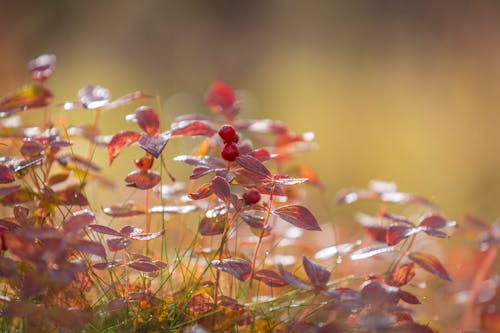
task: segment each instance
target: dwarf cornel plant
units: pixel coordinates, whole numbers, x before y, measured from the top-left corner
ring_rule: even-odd
[[[347,190],[338,195],[337,204],[348,204],[367,199],[382,202],[381,207],[394,204],[418,207],[418,214],[400,216],[383,209],[376,215],[360,214],[356,217],[368,238],[318,248],[311,240],[322,232],[322,227],[306,204],[305,190],[323,186],[312,169],[296,160],[296,155],[311,148],[312,133],[295,134],[282,122],[266,119],[244,119],[240,117],[241,105],[233,88],[216,80],[205,95],[207,114],[183,115],[166,124],[151,105],[140,106],[123,120],[136,123],[138,128],[107,135],[99,132],[100,113],[135,103],[156,104],[151,95],[137,91],[113,100],[108,89],[98,86],[85,86],[78,92],[78,101],[53,103],[54,95],[46,84],[56,67],[55,55],[43,55],[29,62],[28,68],[33,82],[0,98],[0,131],[2,156],[0,162],[0,290],[1,332],[143,332],[166,331],[195,332],[434,332],[428,324],[415,322],[412,306],[421,303],[411,284],[418,268],[448,283],[452,279],[446,269],[433,253],[413,250],[417,236],[447,238],[455,223],[440,215],[433,204],[427,199],[398,191],[393,183],[375,181],[366,189]],[[122,183],[112,184],[100,174],[102,166],[92,159],[97,149],[106,149],[110,169],[114,168],[123,150],[136,144],[141,150]],[[94,122],[89,125],[56,128],[51,117],[54,109],[94,113]],[[99,208],[87,194],[90,188],[110,187],[115,191],[129,192],[128,200]],[[197,136],[189,152],[167,161],[164,153],[171,142]],[[378,270],[359,275],[340,267],[344,261],[352,265],[379,256]],[[173,162],[183,163],[192,170],[189,179],[178,180],[168,167]],[[43,111],[44,124],[22,124],[20,113],[26,115]],[[85,157],[75,153],[82,144],[89,146]],[[178,242],[179,235],[190,235],[188,242]]]

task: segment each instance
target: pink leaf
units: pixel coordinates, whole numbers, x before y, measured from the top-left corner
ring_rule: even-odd
[[[40,82],[41,83],[45,82],[52,74],[56,67],[56,56],[52,54],[43,54],[32,60],[28,64],[28,70],[30,73],[32,79]]]
[[[92,241],[84,240],[78,240],[71,244],[72,247],[77,250],[83,252],[95,255],[102,257],[106,257],[106,253],[104,247],[100,243]]]
[[[273,210],[272,213],[276,215],[287,222],[288,222],[297,227],[307,230],[313,230],[320,231],[321,229],[316,219],[312,214],[306,207],[298,205],[289,205]]]
[[[165,234],[166,230],[164,229],[160,231],[155,233],[144,233],[132,234],[128,237],[131,239],[145,241],[151,240],[156,238],[160,237]]]
[[[10,183],[14,181],[15,181],[15,175],[13,171],[9,167],[4,164],[0,164],[0,184],[3,184]]]

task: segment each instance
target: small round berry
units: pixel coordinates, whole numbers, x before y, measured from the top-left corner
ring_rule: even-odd
[[[237,135],[235,130],[233,126],[229,125],[224,125],[219,129],[218,133],[225,143],[237,142]]]
[[[254,189],[251,189],[249,190],[243,194],[243,198],[245,202],[245,203],[249,205],[258,203],[260,200],[261,197],[260,192]]]
[[[239,150],[236,144],[232,143],[226,143],[221,153],[222,158],[227,161],[234,161],[239,154]]]

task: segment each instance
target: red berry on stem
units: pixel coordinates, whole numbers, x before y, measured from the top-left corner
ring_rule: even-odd
[[[237,142],[237,139],[239,139],[233,126],[229,125],[224,125],[219,129],[218,133],[225,143]]]
[[[230,161],[234,161],[239,154],[239,150],[236,144],[232,143],[226,143],[221,153],[222,158],[225,160]]]
[[[249,205],[258,203],[260,200],[261,197],[260,192],[254,189],[251,189],[249,190],[243,194],[243,198],[245,202],[245,203]]]

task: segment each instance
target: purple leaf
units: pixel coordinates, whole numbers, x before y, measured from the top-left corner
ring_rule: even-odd
[[[448,274],[446,270],[439,260],[435,257],[429,254],[418,252],[411,252],[408,256],[412,261],[425,270],[435,275],[444,280],[451,281],[451,279]]]
[[[303,265],[304,269],[312,284],[316,287],[325,288],[331,274],[327,269],[311,261],[305,256],[303,256]]]
[[[170,137],[164,134],[161,134],[157,136],[141,135],[138,141],[138,145],[147,152],[151,154],[156,158],[160,156],[166,145]]]
[[[117,231],[109,227],[102,225],[94,224],[88,225],[88,227],[94,231],[99,233],[104,234],[115,236],[121,236],[121,234]]]
[[[284,281],[289,285],[291,286],[299,289],[310,290],[312,289],[312,287],[304,281],[300,279],[294,275],[288,272],[284,269],[282,265],[279,265],[279,269]]]
[[[63,226],[64,232],[67,233],[72,232],[76,232],[80,230],[91,223],[95,218],[94,214],[88,210],[82,210],[77,212],[65,219]]]
[[[138,271],[145,272],[154,272],[160,270],[160,268],[154,264],[150,262],[139,260],[135,260],[137,261],[133,261],[128,264],[129,267],[134,269]]]
[[[250,172],[260,176],[270,181],[272,180],[272,175],[270,171],[257,159],[253,157],[250,155],[241,155],[237,157],[236,156],[236,161],[241,167]]]
[[[129,239],[123,238],[112,238],[114,239],[109,239],[107,240],[107,244],[110,250],[110,251],[115,252],[124,249],[129,246],[131,242]]]
[[[247,280],[250,277],[252,269],[252,265],[250,261],[246,259],[236,258],[228,258],[230,259],[216,260],[212,260],[212,266],[217,269],[228,273],[240,280],[243,281]]]
[[[28,64],[28,70],[30,73],[32,79],[40,82],[41,83],[45,82],[52,74],[56,67],[56,56],[52,54],[43,54],[32,60]]]
[[[128,174],[124,181],[128,183],[127,186],[133,187],[144,190],[149,189],[159,184],[161,180],[161,176],[157,172],[150,170],[142,171],[144,170],[135,170]]]
[[[285,221],[290,223],[295,226],[306,230],[322,231],[316,219],[312,214],[306,207],[298,205],[290,205],[288,206],[281,207],[272,211],[273,214],[276,215]]]
[[[223,178],[219,176],[215,176],[212,180],[211,185],[211,191],[224,202],[227,203],[229,202],[231,192],[230,187],[227,181]]]
[[[275,272],[271,270],[267,269],[263,269],[258,271],[254,273],[254,279],[262,282],[267,285],[271,287],[282,287],[288,284],[286,282],[282,277],[282,276]]]

